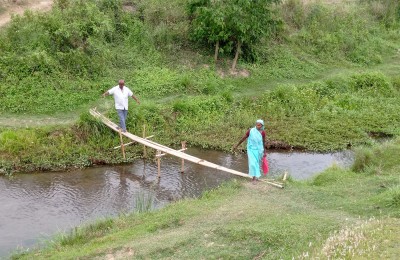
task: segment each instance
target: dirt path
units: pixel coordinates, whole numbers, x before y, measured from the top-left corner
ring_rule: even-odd
[[[18,116],[4,115],[0,115],[0,127],[9,127],[13,128],[18,127],[31,127],[48,126],[65,125],[69,125],[74,123],[77,119],[76,115],[68,114],[63,115],[51,116],[32,115],[28,116],[24,116],[16,115]]]
[[[21,15],[23,14],[25,10],[42,11],[47,11],[51,9],[53,2],[53,0],[1,0],[0,3],[0,7],[4,10],[0,15],[0,27],[6,25],[11,19],[12,15]]]

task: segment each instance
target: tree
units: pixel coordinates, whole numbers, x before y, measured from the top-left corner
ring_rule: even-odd
[[[227,46],[236,46],[235,54],[232,65],[232,70],[235,69],[243,45],[251,46],[269,34],[276,23],[273,19],[270,8],[273,3],[277,3],[281,0],[192,0],[189,5],[189,13],[192,20],[191,25],[191,35],[193,40],[200,41],[205,41],[215,44],[215,53],[214,57],[216,61],[222,42]]]
[[[226,20],[225,13],[222,6],[220,5],[223,1],[197,0],[192,1],[189,7],[189,12],[192,18],[191,29],[192,29],[191,34],[192,39],[196,41],[206,41],[209,43],[215,44],[214,59],[216,63],[218,57],[219,49],[219,45],[221,41],[225,41],[230,37],[229,32],[225,30],[226,28]]]

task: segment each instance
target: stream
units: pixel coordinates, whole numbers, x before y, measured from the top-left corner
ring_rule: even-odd
[[[185,198],[199,197],[206,190],[210,190],[229,180],[241,177],[189,162],[185,161],[185,172],[180,174],[181,160],[171,156],[164,156],[161,161],[161,178],[157,178],[157,164],[152,160],[137,160],[132,165],[97,167],[66,172],[53,172],[26,174],[17,174],[10,177],[6,176],[0,176],[0,197],[2,201],[0,205],[0,259],[19,249],[27,249],[41,244],[58,233],[67,232],[73,227],[86,224],[102,218],[116,216],[120,214],[135,211],[135,198],[142,197],[153,198],[153,208],[161,208],[171,202]],[[267,155],[270,171],[266,177],[271,178],[282,176],[286,171],[294,180],[304,180],[309,179],[334,164],[344,167],[351,166],[353,159],[352,151],[325,154],[297,152],[271,152]],[[247,173],[247,154],[232,155],[217,151],[211,151],[194,148],[188,148],[187,153],[202,159],[239,171]]]

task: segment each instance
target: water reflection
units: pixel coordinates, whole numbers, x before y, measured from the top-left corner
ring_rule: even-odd
[[[135,210],[135,199],[141,195],[150,195],[155,198],[154,206],[158,208],[178,199],[199,196],[204,190],[213,188],[230,179],[239,177],[189,162],[185,162],[185,172],[180,174],[181,164],[180,159],[167,156],[162,158],[161,179],[157,178],[157,165],[152,161],[145,162],[140,159],[131,165],[110,167],[93,168],[68,172],[54,173],[21,174],[10,177],[0,176],[0,257],[7,255],[10,251],[19,246],[30,247],[35,244],[50,237],[55,233],[70,229],[75,226],[103,217],[117,215],[122,212],[129,212]],[[269,177],[279,176],[286,171],[295,179],[307,179],[335,163],[345,166],[350,164],[352,160],[351,152],[346,152],[331,154],[311,154],[294,152],[290,153],[278,153],[270,152],[268,156],[270,167]],[[192,155],[220,165],[247,173],[247,158],[245,154],[235,155],[189,148],[187,152]]]

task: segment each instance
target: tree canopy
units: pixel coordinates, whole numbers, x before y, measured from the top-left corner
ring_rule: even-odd
[[[205,42],[215,44],[215,60],[220,51],[232,51],[234,46],[236,47],[235,56],[232,67],[234,70],[242,46],[245,45],[251,48],[252,45],[268,35],[278,22],[273,18],[271,8],[272,4],[279,2],[281,0],[192,0],[189,5],[189,14],[191,18],[191,37],[194,41]]]

